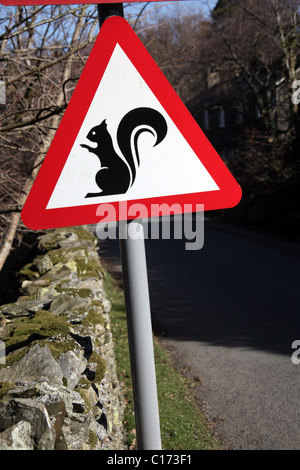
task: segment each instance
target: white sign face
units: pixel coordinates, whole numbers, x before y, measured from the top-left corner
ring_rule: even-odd
[[[118,201],[140,199],[217,190],[218,187],[197,156],[186,141],[143,79],[119,45],[116,45],[113,54],[97,90],[91,105],[48,204],[46,209],[73,206],[87,205],[91,203],[91,198],[85,198],[86,194],[93,193],[97,194],[100,190],[95,181],[95,176],[103,164],[101,157],[105,152],[109,154],[113,151],[117,153],[120,158],[126,158],[118,146],[117,137],[118,127],[123,117],[132,110],[141,107],[153,109],[159,112],[165,118],[167,125],[167,133],[162,142],[155,146],[155,136],[149,132],[142,132],[138,138],[138,151],[140,163],[136,173],[136,179],[130,188],[123,194],[118,195]],[[113,148],[108,148],[104,135],[102,142],[100,134],[98,143],[91,143],[86,136],[92,128],[101,124],[105,119],[107,126],[107,131],[112,139]],[[98,204],[116,201],[116,195],[100,195],[93,198],[93,203]],[[80,144],[85,144],[99,147],[100,159]],[[132,136],[125,136],[129,143]],[[101,175],[99,181],[101,186]]]

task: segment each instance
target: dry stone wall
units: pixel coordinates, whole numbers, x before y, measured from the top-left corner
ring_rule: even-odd
[[[0,339],[5,346],[0,366],[0,450],[90,450],[123,449],[124,438],[122,424],[123,401],[116,370],[109,316],[110,304],[106,297],[103,285],[103,271],[97,251],[97,239],[87,230],[81,227],[49,231],[39,237],[37,257],[19,273],[21,295],[16,302],[0,307]]]

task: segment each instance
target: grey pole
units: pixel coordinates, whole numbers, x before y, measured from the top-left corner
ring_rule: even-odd
[[[119,221],[119,237],[126,308],[127,323],[131,368],[137,441],[138,450],[161,450],[161,441],[159,413],[152,332],[151,316],[148,283],[143,226],[141,221]],[[98,10],[100,27],[108,16],[123,16],[123,3],[117,4],[98,4]]]
[[[147,272],[143,226],[140,221],[119,221],[119,239],[122,263],[128,332],[135,414],[138,450],[161,450],[161,443],[159,413],[153,345],[152,330]],[[132,234],[139,234],[141,238],[132,238]]]

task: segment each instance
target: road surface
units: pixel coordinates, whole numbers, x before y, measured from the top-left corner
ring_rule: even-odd
[[[231,449],[271,450],[276,449],[300,449],[300,365],[292,363],[292,342],[300,339],[300,300],[299,277],[300,246],[226,225],[207,219],[205,223],[205,237],[203,249],[196,251],[185,251],[185,240],[146,240],[146,248],[153,327],[155,334],[163,340],[186,375],[196,378],[198,385],[196,391],[210,420],[215,423],[215,429]],[[119,264],[118,245],[110,240],[100,242],[103,260]]]

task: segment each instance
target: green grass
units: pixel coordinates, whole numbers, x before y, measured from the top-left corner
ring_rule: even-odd
[[[182,376],[173,365],[168,353],[154,337],[154,348],[160,419],[162,446],[163,450],[215,450],[222,449],[222,446],[210,432],[204,417],[196,403],[192,390],[192,383]],[[106,293],[112,304],[112,309],[110,313],[112,334],[114,338],[118,377],[122,385],[126,403],[124,418],[124,426],[126,434],[126,444],[128,448],[135,449],[136,444],[135,433],[135,423],[133,407],[133,401],[127,331],[126,313],[123,290],[119,287],[111,276],[105,273],[105,285]]]

